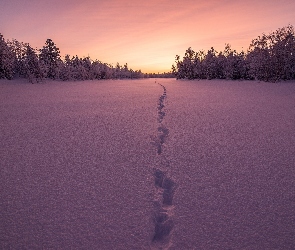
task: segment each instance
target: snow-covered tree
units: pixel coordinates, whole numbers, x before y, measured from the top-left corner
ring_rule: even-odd
[[[205,70],[205,75],[207,79],[213,79],[218,78],[218,74],[217,76],[218,70],[218,60],[217,55],[216,57],[217,52],[212,46],[210,50],[209,49],[203,61],[203,63]]]
[[[267,35],[265,34],[254,39],[250,45],[248,52],[247,59],[250,65],[250,71],[252,76],[260,80],[269,81],[274,81],[282,79],[284,80],[291,79],[295,79],[294,69],[295,71],[295,39],[294,30],[293,26],[289,25],[289,26],[278,29],[274,32]]]
[[[203,51],[194,52],[190,47],[186,51],[182,61],[178,55],[176,57],[176,64],[171,67],[177,79],[185,78],[190,79],[211,79],[215,78],[220,79],[255,79],[269,81],[295,79],[295,38],[293,26],[289,25],[267,35],[264,34],[253,40],[246,54],[243,50],[239,54],[236,50],[232,50],[230,45],[226,44],[224,51],[218,54],[212,47],[207,53]]]
[[[122,66],[117,62],[115,69],[115,76],[113,76],[117,79],[120,79],[122,76]]]
[[[14,74],[14,66],[15,56],[13,52],[7,44],[2,34],[0,32],[0,78],[12,79]]]
[[[27,45],[26,52],[23,63],[24,63],[24,69],[26,78],[32,83],[41,81],[44,77],[45,75],[45,71],[44,66],[39,60],[36,51],[29,45]]]
[[[195,68],[194,61],[196,53],[190,47],[186,50],[185,55],[183,58],[183,61],[182,65],[183,69],[183,73],[185,77],[185,78],[190,79],[194,79]]]
[[[185,78],[185,74],[184,70],[183,63],[180,59],[180,56],[178,55],[176,55],[175,60],[176,65],[172,67],[173,72],[175,75],[177,79],[181,79]]]
[[[59,50],[51,39],[47,39],[45,43],[45,46],[41,49],[40,50],[39,58],[41,62],[45,65],[47,70],[47,75],[46,73],[47,78],[56,79],[59,77],[58,74],[59,70],[58,68],[60,65],[60,52]]]
[[[14,54],[15,55],[14,66],[14,77],[26,77],[25,74],[24,62],[24,58],[26,54],[28,44],[26,43],[20,42],[15,39],[14,39],[11,41],[8,40],[7,43],[11,50]]]

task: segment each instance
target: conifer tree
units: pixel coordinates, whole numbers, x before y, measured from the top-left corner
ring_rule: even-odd
[[[5,41],[3,36],[0,32],[0,78],[12,79],[14,74],[14,64],[15,56]]]
[[[191,48],[187,49],[182,61],[178,55],[176,57],[176,64],[171,67],[177,79],[185,78],[190,79],[211,79],[215,78],[220,79],[230,79],[234,80],[239,79],[254,79],[266,81],[274,81],[295,79],[295,34],[293,26],[289,25],[289,26],[278,29],[268,35],[264,34],[253,40],[246,54],[243,50],[239,54],[236,50],[232,50],[230,45],[226,44],[224,51],[217,54],[213,48],[206,53],[202,51],[194,53]]]
[[[59,50],[51,39],[47,39],[45,45],[40,51],[39,57],[41,62],[46,66],[47,72],[47,77],[53,79],[57,79],[58,77],[58,70],[60,58],[60,52]]]
[[[42,66],[41,62],[39,60],[35,50],[29,45],[27,45],[26,56],[25,54],[24,61],[24,65],[26,78],[32,83],[41,81],[43,78],[45,74],[44,69]]]

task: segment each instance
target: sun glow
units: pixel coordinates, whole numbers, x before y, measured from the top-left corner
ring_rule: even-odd
[[[47,38],[51,38],[60,49],[62,55],[70,54],[72,56],[84,57],[89,55],[93,60],[97,59],[114,65],[118,62],[122,65],[126,63],[135,70],[141,70],[148,73],[170,71],[176,54],[183,55],[187,48],[191,47],[195,50],[209,50],[212,46],[218,51],[223,50],[225,43],[230,43],[235,50],[247,49],[252,39],[263,33],[294,23],[295,1],[287,0],[282,4],[276,2],[248,0],[244,1],[229,1],[225,2],[216,0],[200,1],[185,0],[180,2],[172,2],[167,0],[146,2],[113,0],[109,1],[101,1],[87,0],[82,2],[77,0],[71,1],[59,1],[55,0],[48,2],[33,0],[28,3],[18,0],[4,0],[1,5],[0,16],[1,32],[7,40],[14,38],[23,42],[28,42],[34,47],[42,48]]]

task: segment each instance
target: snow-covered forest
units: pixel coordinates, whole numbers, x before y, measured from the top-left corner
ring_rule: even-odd
[[[206,52],[203,50],[196,52],[191,48],[187,49],[182,60],[177,54],[175,64],[171,67],[177,79],[230,79],[234,80],[238,79],[270,81],[274,81],[295,79],[295,38],[293,26],[289,25],[268,34],[263,34],[252,41],[247,51],[238,52],[232,49],[230,45],[226,44],[224,51],[218,53],[213,47]]]
[[[35,49],[31,47],[29,43],[20,42],[14,39],[12,40],[5,40],[2,34],[0,32],[0,79],[26,78],[32,83],[41,81],[46,78],[56,80],[83,80],[106,79],[128,79],[139,78],[162,77],[174,77],[172,73],[154,74],[145,74],[140,71],[142,70],[133,70],[129,68],[127,63],[123,66],[117,63],[115,67],[110,64],[104,63],[98,60],[93,60],[89,57],[80,58],[77,56],[66,55],[63,60],[60,54],[60,50],[51,39],[47,39],[45,45],[40,49]]]
[[[238,52],[232,49],[230,44],[226,44],[224,51],[218,52],[212,47],[209,51],[200,50],[196,52],[191,48],[187,49],[182,60],[177,56],[171,72],[159,74],[145,74],[139,70],[133,70],[129,68],[127,63],[122,66],[118,62],[115,67],[112,64],[104,63],[98,60],[93,60],[89,57],[80,58],[76,56],[67,55],[62,59],[60,54],[60,50],[51,39],[47,39],[44,46],[40,49],[35,49],[31,47],[29,43],[25,43],[14,40],[5,40],[0,32],[0,78],[10,79],[19,78],[26,78],[32,83],[41,81],[46,78],[57,80],[83,80],[106,79],[121,79],[175,77],[178,79],[230,79],[234,80],[238,79],[272,81],[295,79],[295,36],[293,26],[289,25],[268,34],[263,34],[252,41],[247,51]]]

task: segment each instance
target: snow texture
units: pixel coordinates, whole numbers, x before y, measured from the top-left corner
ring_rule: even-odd
[[[295,82],[272,83],[241,81],[206,80],[194,81],[160,79],[156,84],[154,80],[119,80],[72,82],[47,81],[33,85],[21,80],[0,80],[0,156],[1,160],[0,205],[1,209],[0,226],[0,249],[182,249],[294,249],[295,175]],[[160,154],[155,141],[160,142],[163,137]],[[166,96],[162,109],[161,100],[165,89]]]

